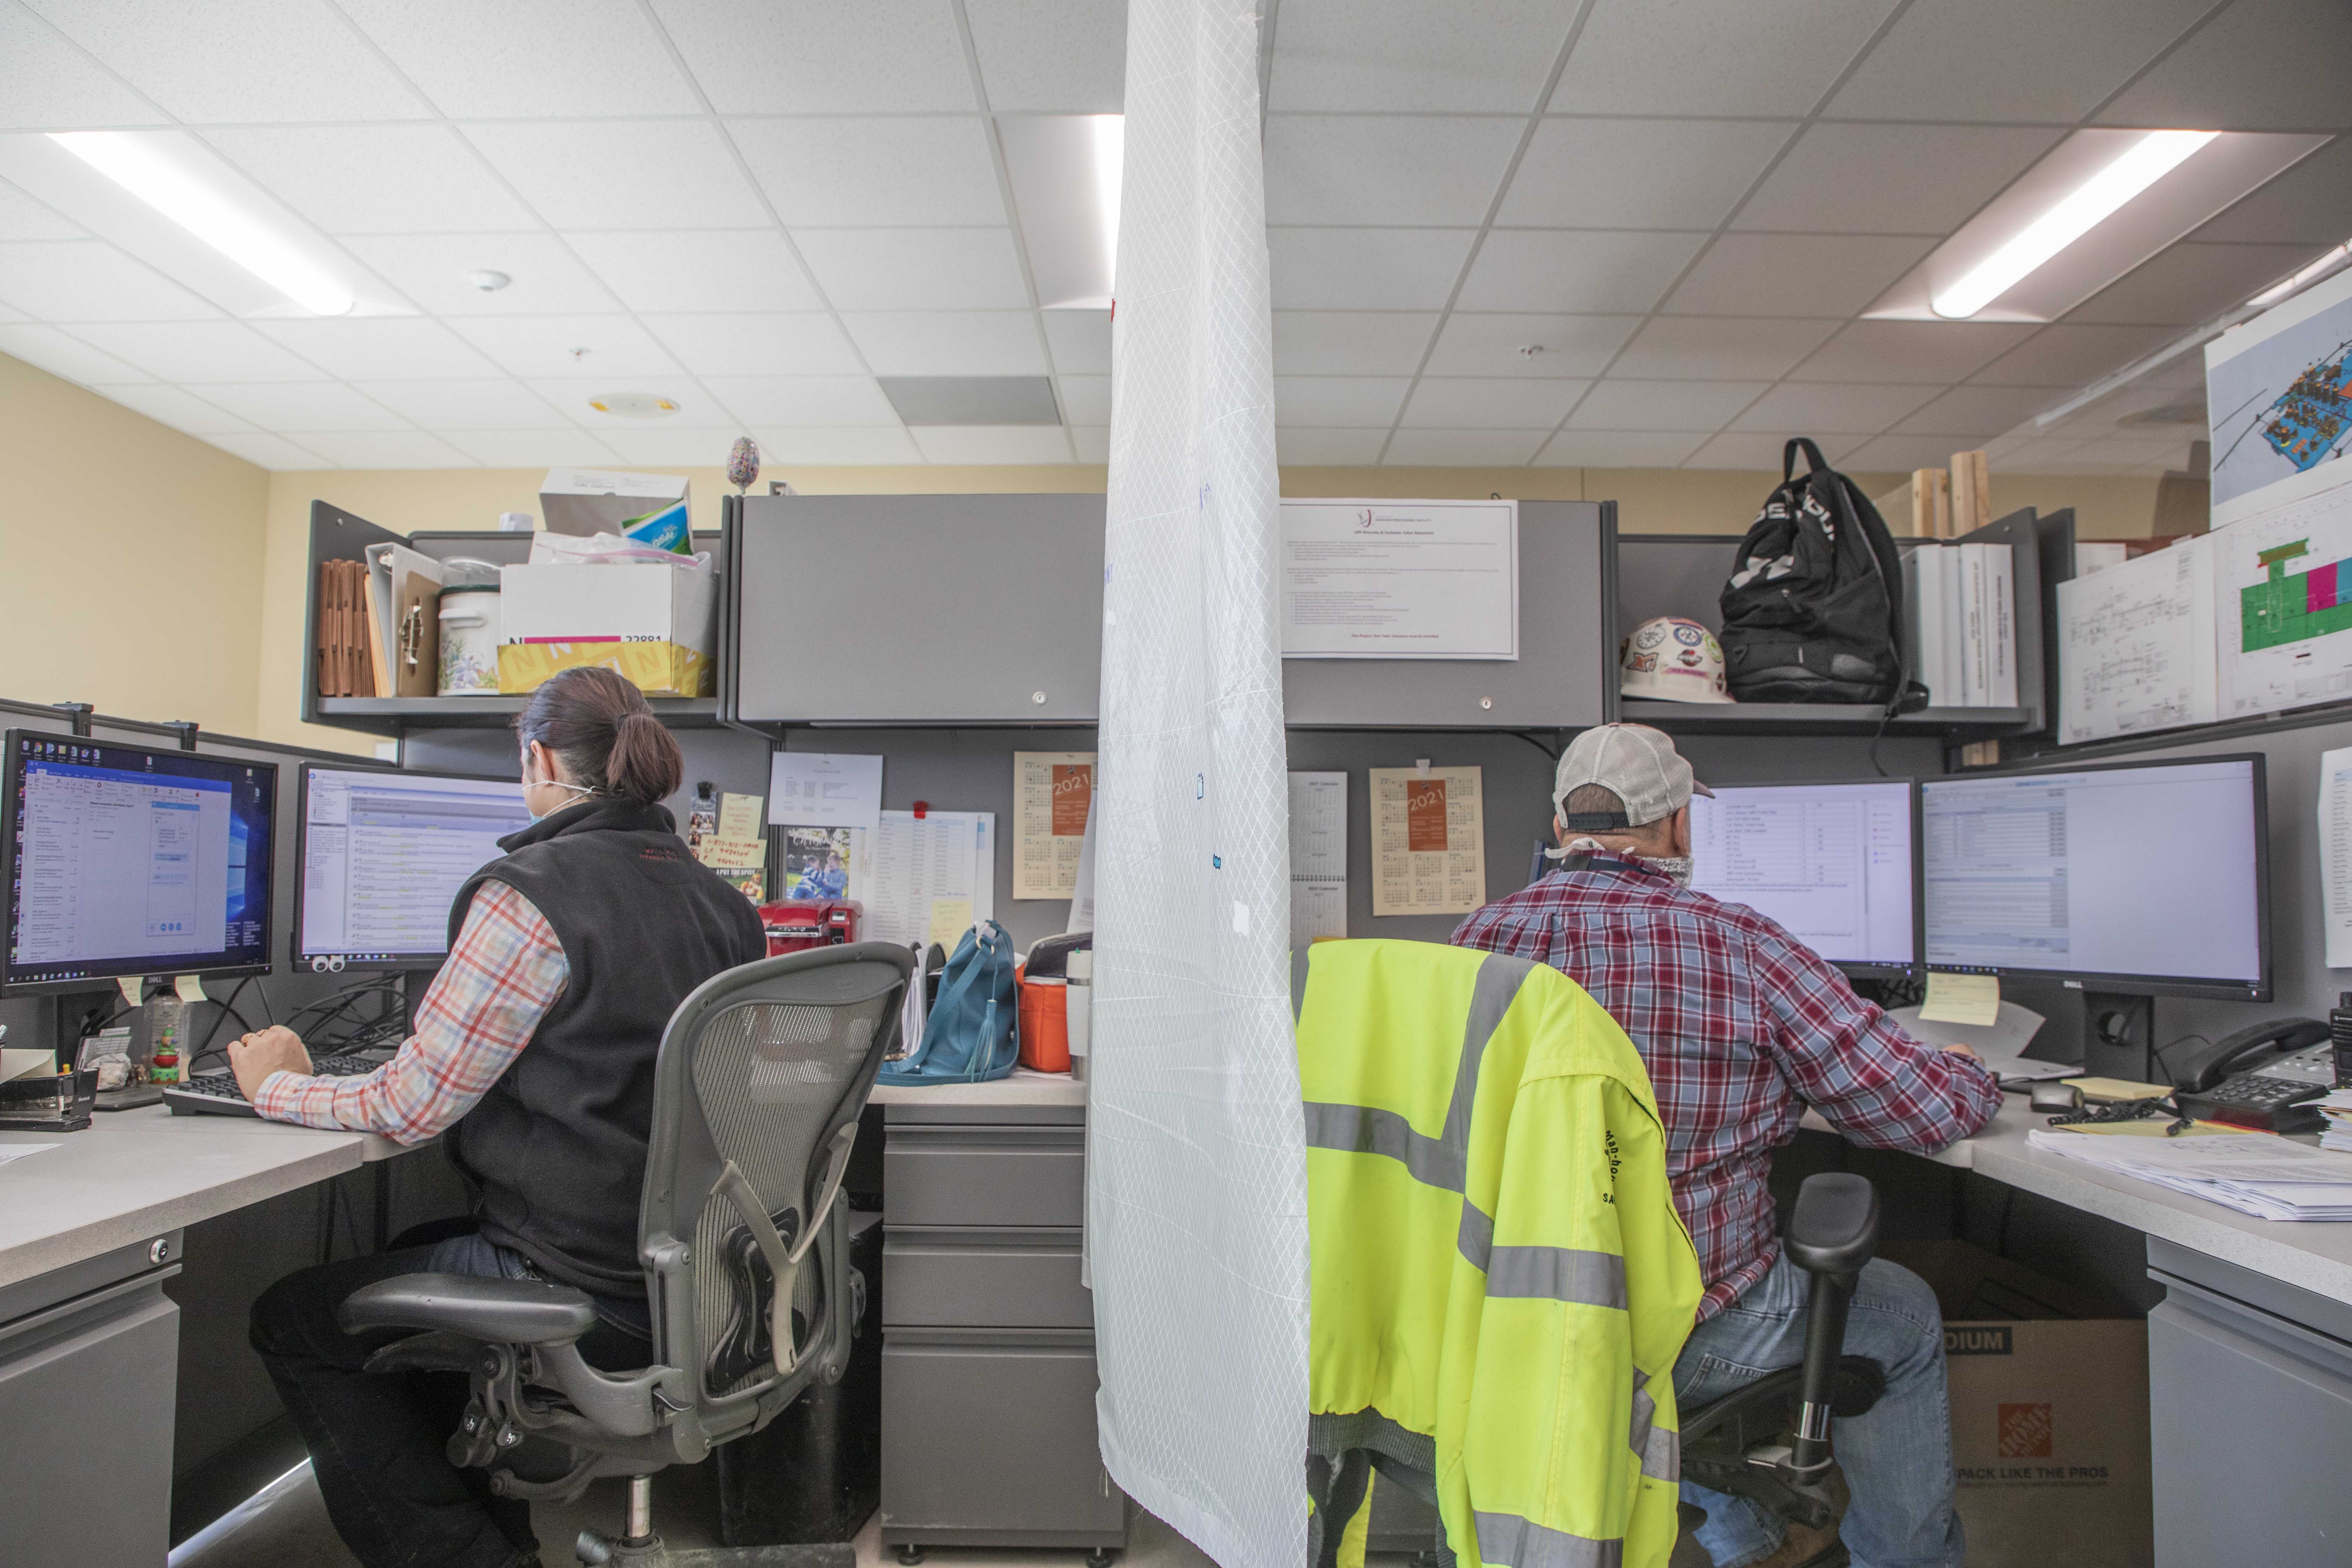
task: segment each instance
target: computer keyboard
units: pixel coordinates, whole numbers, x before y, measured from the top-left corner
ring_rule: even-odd
[[[163,1086],[163,1098],[173,1115],[212,1114],[255,1118],[258,1114],[239,1089],[233,1073],[216,1072],[191,1076],[185,1082]],[[324,1077],[364,1076],[383,1065],[383,1061],[362,1056],[323,1055],[312,1058],[312,1073]]]

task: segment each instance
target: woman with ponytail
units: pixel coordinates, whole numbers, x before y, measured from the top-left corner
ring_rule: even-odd
[[[334,1310],[359,1286],[407,1272],[542,1279],[583,1289],[597,1300],[599,1325],[579,1345],[592,1364],[627,1370],[649,1363],[648,1311],[635,1238],[659,1043],[671,1011],[705,979],[766,952],[761,921],[742,894],[689,855],[663,801],[681,787],[681,752],[635,687],[613,671],[586,668],[562,672],[541,686],[516,721],[530,826],[499,841],[505,852],[461,888],[450,913],[450,953],[416,1011],[416,1031],[390,1063],[363,1078],[314,1078],[301,1040],[281,1026],[246,1036],[229,1048],[239,1087],[264,1118],[382,1133],[407,1144],[441,1135],[472,1196],[470,1221],[409,1235],[384,1253],[308,1268],[278,1282],[255,1304],[251,1337],[307,1443],[328,1511],[361,1563],[503,1568],[539,1561],[527,1503],[489,1496],[480,1471],[453,1468],[443,1452],[467,1397],[461,1374],[368,1374],[366,1358],[398,1332],[344,1333]]]

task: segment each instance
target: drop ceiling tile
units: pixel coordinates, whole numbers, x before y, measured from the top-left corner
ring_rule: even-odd
[[[1497,229],[1488,235],[1472,268],[1456,306],[1466,310],[1586,313],[1642,312],[1651,310],[1705,241],[1701,234]]]
[[[1058,379],[1059,398],[1064,417],[1074,428],[1081,426],[1104,427],[1106,432],[1111,421],[1112,378],[1106,376],[1063,376]]]
[[[568,315],[464,319],[449,325],[508,372],[528,377],[577,377],[618,382],[635,375],[674,374],[679,369],[675,360],[645,328],[629,316]]]
[[[616,425],[597,429],[594,436],[614,451],[625,464],[667,467],[724,467],[734,441],[745,434],[740,425],[719,427],[677,427],[663,421],[637,421],[633,428]]]
[[[1973,384],[2073,388],[2085,386],[2158,347],[2177,333],[2169,328],[2058,323],[2042,328],[2017,347],[1998,357],[1969,377]]]
[[[824,305],[780,233],[767,229],[670,233],[572,233],[563,237],[630,310],[644,312],[712,313],[738,311],[792,311],[822,309]]]
[[[415,424],[436,432],[472,431],[544,430],[570,426],[573,422],[547,400],[518,381],[503,379],[440,381],[360,381],[353,387]]]
[[[2046,388],[1971,385],[1951,388],[1892,426],[1892,434],[1965,437],[1980,440],[2011,429],[2060,399]]]
[[[1386,426],[1392,423],[1411,383],[1407,377],[1287,376],[1273,378],[1277,422],[1308,427]]]
[[[96,5],[79,0],[24,0],[112,71],[183,121],[194,123],[423,119],[431,110],[329,6],[313,0],[236,0],[235,6],[190,5],[164,0]]]
[[[866,361],[864,367],[877,375],[1032,375],[1046,374],[1048,367],[1034,312],[1024,310],[997,311],[926,311],[850,313],[842,321]]]
[[[2158,324],[2182,327],[2197,325],[2244,301],[2308,262],[2315,255],[2312,246],[2198,244],[2183,242],[2160,252],[2065,315],[2065,322],[2077,323]]]
[[[698,375],[815,374],[856,374],[866,368],[839,324],[827,313],[806,312],[784,314],[650,315],[641,320],[677,356],[688,371]]]
[[[1382,466],[1524,466],[1529,464],[1547,439],[1548,432],[1470,429],[1400,429],[1392,435],[1381,460]]]
[[[1565,431],[1555,437],[1539,453],[1535,462],[1545,467],[1643,468],[1671,468],[1679,464],[1708,438],[1696,433],[1669,433]]]
[[[1423,377],[1415,386],[1401,417],[1402,428],[1529,430],[1549,431],[1556,427],[1591,384],[1581,380],[1543,380],[1525,378],[1457,378]]]
[[[923,460],[909,434],[901,426],[761,428],[754,431],[765,462],[820,466],[883,466],[918,463]]]
[[[1021,309],[1032,304],[1009,229],[999,228],[803,230],[793,235],[803,258],[833,307],[842,310],[887,310],[929,309]]]
[[[1456,312],[1448,315],[1424,371],[1431,375],[1538,377],[1542,378],[1592,376],[1603,370],[1643,321],[1634,315],[1562,315]],[[1541,351],[1531,354],[1521,352],[1530,347]]]
[[[150,382],[152,378],[146,373],[58,328],[36,323],[0,324],[0,351],[61,378],[87,385]]]
[[[1776,479],[1783,468],[1785,443],[1780,436],[1747,433],[1716,435],[1685,458],[1680,466],[1696,469],[1757,471],[1772,474]],[[1825,437],[1821,444],[1826,459],[1834,465],[1843,461],[1832,440],[1842,441],[1849,447],[1855,443],[1852,437]]]
[[[331,234],[394,234],[536,228],[537,220],[454,130],[439,124],[225,129],[209,133],[208,141],[273,195]]]
[[[1795,381],[1916,383],[1953,382],[1963,378],[2036,331],[2032,324],[1931,321],[1861,321],[1849,323],[1788,375]]]
[[[1110,432],[1107,426],[1071,426],[1068,432],[1079,463],[1100,466],[1108,464]]]
[[[1061,426],[933,426],[916,429],[911,433],[925,459],[932,463],[956,465],[1066,464],[1076,460],[1067,437]]]
[[[1730,234],[1719,237],[1664,307],[1672,313],[1821,317],[1850,315],[1861,310],[1933,247],[1934,239],[1899,237]]]
[[[1357,110],[1374,104],[1394,111],[1530,111],[1579,7],[1569,0],[1517,0],[1480,5],[1430,5],[1412,0],[1285,0],[1276,16],[1275,52],[1267,102],[1276,111]]]
[[[477,467],[476,462],[457,448],[425,432],[396,430],[361,432],[295,432],[291,437],[301,446],[346,468],[457,468]]]
[[[722,114],[771,113],[812,114],[973,110],[970,72],[950,0],[861,0],[851,5],[834,0],[653,0],[653,7],[714,107]]]
[[[712,378],[708,383],[712,393],[746,425],[819,427],[863,426],[898,426],[897,413],[871,376],[824,377],[785,375]]]
[[[347,318],[331,320],[277,321],[257,323],[257,329],[309,361],[342,378],[387,380],[457,379],[497,376],[499,369],[440,322],[420,318]]]
[[[703,427],[735,422],[733,413],[698,380],[680,374],[648,374],[595,380],[562,378],[527,378],[524,385],[551,405],[561,414],[594,431],[642,428],[648,421],[641,416],[595,408],[591,401],[614,393],[637,394],[666,399],[677,405],[678,412],[660,418],[686,426]]]
[[[1277,116],[1270,117],[1265,131],[1265,166],[1266,222],[1273,225],[1475,226],[1483,222],[1524,129],[1525,118],[1343,115]]]
[[[1125,68],[1126,7],[1121,0],[966,0],[966,10],[989,107],[998,112],[1098,113],[1121,111]]]
[[[560,429],[521,430],[445,430],[434,434],[483,467],[498,468],[540,468],[569,464],[602,466],[626,460],[593,433],[574,427]]]
[[[283,437],[264,433],[242,434],[220,433],[205,435],[202,438],[208,444],[271,471],[303,471],[331,468],[336,466]]]
[[[2069,466],[2078,464],[2128,467],[2175,466],[2185,459],[2189,437],[2185,437],[2154,439],[2113,438],[2087,443],[2066,456]]]
[[[1110,311],[1091,310],[1048,310],[1040,311],[1055,370],[1066,374],[1110,374],[1112,366]]]
[[[56,321],[200,321],[220,319],[222,313],[202,299],[108,244],[95,240],[0,244],[0,300],[33,317]]]
[[[1695,115],[1769,115],[1808,110],[1893,8],[1896,0],[1788,0],[1768,6],[1745,0],[1600,0],[1550,99],[1549,112]]]
[[[429,314],[436,316],[494,316],[620,313],[623,305],[564,243],[552,234],[539,232],[375,237],[346,239],[343,246]],[[511,282],[496,291],[484,291],[468,280],[466,274],[482,268],[505,272]]]
[[[706,119],[472,124],[464,128],[467,135],[548,224],[564,230],[667,230],[768,226],[769,218],[716,126]]]
[[[1842,455],[1830,456],[1830,460],[1844,472],[1907,473],[1921,468],[1948,466],[1952,451],[1968,448],[1954,437],[1936,435],[1888,434],[1868,439]]]
[[[77,336],[164,380],[181,384],[219,381],[297,381],[331,379],[328,373],[241,321],[222,321],[200,322],[160,322],[87,325],[77,329]]]
[[[1500,209],[1496,222],[1512,226],[1565,226],[1632,229],[1712,229],[1721,222],[1795,129],[1792,121],[1547,118],[1540,123]]]
[[[2304,244],[2319,250],[2352,237],[2352,137],[2342,137],[2305,157],[2192,234],[2191,238],[2201,241]]]
[[[165,122],[168,117],[154,105],[92,61],[46,22],[15,5],[0,6],[0,128],[47,131],[88,127],[117,127]]]
[[[1435,312],[1323,311],[1277,311],[1273,314],[1273,357],[1276,373],[1295,374],[1411,374],[1418,369],[1439,318]]]
[[[1825,320],[1721,317],[1658,317],[1647,321],[1611,368],[1612,375],[1673,379],[1779,378],[1826,339],[1840,323]]]
[[[1612,378],[1599,382],[1568,421],[1570,429],[1651,431],[1713,431],[1720,428],[1768,387],[1769,383],[1619,380]]]
[[[1323,429],[1278,426],[1276,431],[1277,462],[1284,466],[1325,467],[1370,465],[1377,461],[1389,432],[1380,429]]]
[[[189,434],[209,437],[215,435],[248,432],[253,428],[249,423],[215,407],[194,395],[177,387],[157,384],[110,385],[102,389],[102,395],[150,418]]]
[[[2084,116],[2210,7],[2210,0],[2075,0],[2062,5],[2041,0],[1914,0],[1832,100],[1826,113],[1842,118],[1927,121],[2004,121],[2070,123]]]
[[[85,231],[14,184],[0,180],[0,242],[60,240],[84,237]]]
[[[1742,230],[1826,233],[1948,234],[2027,169],[2063,134],[2050,127],[1816,123],[1806,131],[1742,209],[1731,226]]]
[[[1943,391],[1941,387],[1880,384],[1789,384],[1773,387],[1731,423],[1729,430],[1776,434],[1781,437],[1822,434],[1871,435],[1884,430]]]
[[[246,384],[197,384],[189,391],[265,430],[277,433],[387,431],[400,429],[407,423],[382,405],[339,383]]]
[[[1475,230],[1378,230],[1339,228],[1268,228],[1272,302],[1276,310],[1435,310],[1446,303],[1475,234]]]
[[[2078,437],[2033,440],[2022,443],[1999,460],[1998,467],[2003,471],[2028,468],[2053,462],[2083,447],[2087,443]]]
[[[814,119],[740,119],[728,126],[754,175],[787,226],[998,226],[1007,221],[987,132],[978,117],[919,117]]]
[[[2135,126],[2192,126],[2219,130],[2352,129],[2352,106],[2345,89],[2352,79],[2352,28],[2347,28],[2341,0],[2241,0],[2187,40],[2097,115],[2099,123]]]
[[[698,96],[677,68],[659,31],[633,0],[503,0],[493,5],[466,0],[340,0],[342,9],[442,111],[459,120],[607,115],[621,108],[636,114],[691,114],[703,108]]]

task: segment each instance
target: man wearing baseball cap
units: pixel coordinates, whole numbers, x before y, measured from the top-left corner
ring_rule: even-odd
[[[1780,1249],[1768,1181],[1773,1150],[1790,1142],[1808,1106],[1863,1146],[1930,1153],[1984,1127],[2000,1108],[2000,1085],[1972,1057],[1920,1044],[1851,988],[1843,974],[1761,913],[1691,890],[1690,795],[1708,793],[1663,731],[1619,723],[1581,731],[1559,761],[1553,795],[1560,866],[1529,888],[1477,910],[1454,934],[1456,943],[1543,962],[1572,976],[1616,1019],[1644,1058],[1668,1135],[1668,1175],[1708,1287],[1675,1374],[1678,1405],[1685,1411],[1803,1357],[1807,1282]],[[1917,1276],[1881,1259],[1864,1268],[1847,1323],[1845,1352],[1879,1360],[1887,1374],[1886,1393],[1868,1414],[1835,1422],[1836,1453],[1852,1493],[1842,1538],[1855,1568],[1948,1568],[1962,1562],[1937,1300]],[[1791,1568],[1832,1555],[1840,1532],[1786,1525],[1750,1502],[1685,1483],[1685,1497],[1709,1511],[1698,1538],[1719,1568]]]

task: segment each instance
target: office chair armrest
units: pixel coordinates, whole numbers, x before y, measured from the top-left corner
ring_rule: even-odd
[[[393,1327],[451,1332],[490,1343],[544,1345],[569,1344],[588,1333],[597,1322],[592,1298],[578,1289],[530,1279],[500,1279],[446,1274],[414,1274],[376,1281],[352,1293],[337,1307],[337,1321],[347,1333]]]
[[[1851,1277],[1873,1257],[1877,1237],[1880,1207],[1874,1187],[1865,1177],[1849,1173],[1822,1173],[1804,1179],[1783,1240],[1791,1260],[1810,1273]]]

